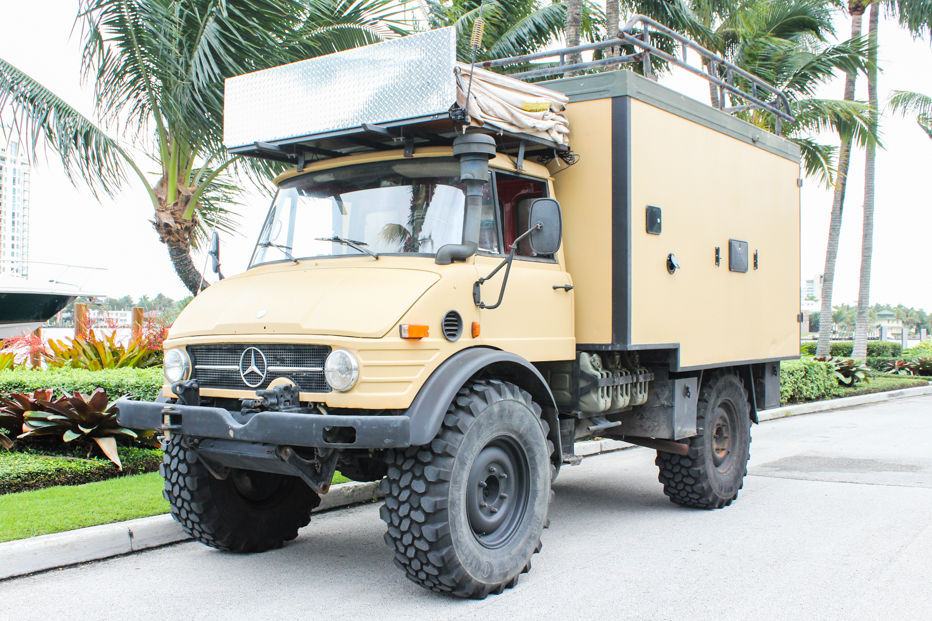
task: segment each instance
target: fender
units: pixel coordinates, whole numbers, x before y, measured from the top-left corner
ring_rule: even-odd
[[[469,380],[481,374],[509,380],[528,391],[542,409],[542,415],[550,427],[549,439],[555,444],[552,458],[558,470],[562,461],[562,453],[556,403],[548,384],[536,367],[519,356],[499,350],[485,347],[475,347],[458,352],[439,366],[427,380],[409,408],[411,446],[429,444],[440,430],[444,415],[458,392]]]

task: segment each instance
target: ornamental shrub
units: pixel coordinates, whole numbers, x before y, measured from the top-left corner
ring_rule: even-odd
[[[867,343],[867,357],[899,357],[902,352],[902,348],[901,344],[896,342],[874,340]],[[853,341],[836,341],[831,343],[830,352],[831,357],[850,358],[853,352]],[[808,355],[813,356],[816,354],[817,342],[807,342],[801,344],[800,349],[802,355]]]
[[[98,388],[103,388],[110,395],[116,398],[126,395],[139,400],[154,400],[158,395],[163,383],[161,366],[143,369],[124,368],[95,371],[65,368],[40,370],[18,369],[0,371],[0,395],[31,392],[38,389],[54,389],[56,393],[78,391],[88,395]]]
[[[813,359],[801,359],[801,360],[782,362],[781,367],[781,403],[793,403],[819,400],[833,395],[837,388],[834,365],[830,363],[817,361]]]

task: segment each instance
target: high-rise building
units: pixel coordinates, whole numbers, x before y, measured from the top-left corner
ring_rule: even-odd
[[[16,142],[9,142],[4,149],[0,145],[0,273],[11,274],[28,278],[30,171],[29,163]]]

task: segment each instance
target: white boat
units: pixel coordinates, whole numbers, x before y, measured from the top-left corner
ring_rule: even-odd
[[[78,285],[64,280],[84,280],[81,274],[90,271],[103,271],[98,268],[43,262],[29,262],[29,278],[24,278],[0,269],[0,340],[29,333],[44,324],[58,313],[77,297],[90,295]]]
[[[23,335],[42,325],[59,312],[77,296],[78,292],[63,286],[49,283],[42,283],[0,274],[0,339]]]

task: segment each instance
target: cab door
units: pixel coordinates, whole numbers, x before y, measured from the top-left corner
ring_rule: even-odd
[[[575,358],[575,347],[572,281],[565,268],[562,247],[554,256],[533,256],[528,244],[519,244],[508,278],[501,305],[496,309],[479,309],[481,337],[484,343],[533,361],[571,360]],[[497,251],[481,251],[475,260],[479,277],[486,276],[499,265],[516,238],[526,230],[526,222],[522,224],[518,206],[523,199],[550,196],[548,182],[542,179],[495,171],[493,179],[498,238]],[[506,273],[504,268],[481,286],[481,301],[487,305],[496,304]]]

